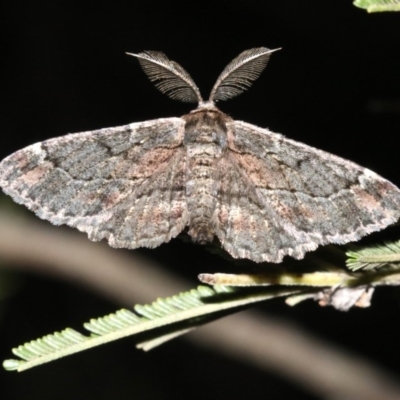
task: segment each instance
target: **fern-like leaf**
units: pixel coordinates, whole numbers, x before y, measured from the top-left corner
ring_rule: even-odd
[[[13,353],[20,358],[3,361],[3,367],[7,370],[16,370],[21,371],[125,337],[147,332],[146,339],[136,345],[140,349],[149,350],[185,333],[201,325],[255,303],[279,297],[289,297],[288,303],[295,304],[308,298],[319,301],[320,305],[329,305],[344,311],[353,306],[368,307],[374,287],[388,285],[400,286],[400,267],[383,271],[373,271],[350,273],[343,270],[323,272],[314,272],[270,274],[266,273],[253,276],[231,276],[226,274],[200,275],[202,280],[209,283],[226,283],[212,287],[204,286],[164,299],[159,299],[148,305],[136,305],[133,311],[123,309],[104,317],[91,320],[83,326],[91,333],[88,337],[70,328],[30,342],[13,349]],[[386,244],[384,251],[380,250],[391,262],[400,261],[400,242]],[[233,288],[228,284],[254,286],[245,288]]]
[[[366,9],[369,13],[378,12],[400,11],[400,0],[356,0],[352,3],[356,6],[360,8]]]
[[[264,47],[260,47],[247,50],[241,53],[227,65],[218,78],[211,92],[209,100],[212,101],[226,100],[234,97],[240,94],[249,88],[252,84],[260,75],[265,68],[272,52],[279,50],[280,49],[275,49],[271,50]]]
[[[376,269],[391,263],[400,263],[400,240],[395,242],[387,242],[381,245],[370,246],[346,252],[347,258],[346,264],[348,268],[354,271],[362,269],[365,270],[369,270]]]
[[[137,57],[142,68],[151,81],[155,83],[156,88],[173,99],[185,102],[201,102],[202,98],[198,88],[188,73],[177,63],[168,59],[164,53],[156,51],[146,51],[138,54],[126,53],[135,57]]]
[[[172,297],[158,300],[149,305],[135,305],[135,312],[124,309],[110,315],[96,319],[84,324],[85,328],[91,332],[91,336],[86,336],[70,328],[52,334],[25,344],[13,349],[13,353],[21,359],[5,360],[3,364],[4,369],[22,371],[66,356],[125,337],[144,332],[155,331],[160,328],[165,329],[153,338],[139,344],[138,347],[147,350],[159,345],[223,314],[232,313],[235,309],[254,303],[277,297],[291,295],[298,292],[298,288],[271,288],[254,291],[235,289],[225,286],[215,286],[214,288],[203,286],[197,288]],[[185,326],[181,327],[184,321]]]

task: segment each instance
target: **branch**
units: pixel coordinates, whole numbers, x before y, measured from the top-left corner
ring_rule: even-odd
[[[266,370],[273,370],[294,381],[321,397],[354,398],[392,400],[400,398],[400,388],[393,379],[366,360],[357,359],[314,338],[296,328],[280,321],[254,313],[247,312],[231,316],[208,325],[199,330],[185,336],[187,340],[227,354],[232,358],[247,362]],[[58,227],[33,219],[25,219],[0,212],[0,255],[8,264],[40,273],[56,275],[87,286],[125,305],[140,302],[147,302],[161,296],[167,296],[184,290],[193,285],[167,273],[156,264],[133,251],[127,252],[109,248],[101,243],[90,243],[83,234]]]

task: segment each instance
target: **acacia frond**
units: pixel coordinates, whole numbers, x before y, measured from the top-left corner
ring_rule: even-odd
[[[21,371],[100,345],[125,337],[144,332],[154,331],[162,327],[168,327],[168,331],[156,332],[154,338],[140,343],[138,347],[147,350],[188,331],[215,318],[223,313],[233,312],[236,308],[276,297],[290,295],[298,292],[298,288],[272,288],[253,291],[236,289],[226,286],[216,286],[212,287],[201,286],[197,288],[165,299],[159,299],[149,305],[138,305],[134,307],[135,312],[123,309],[104,317],[91,320],[83,326],[92,333],[89,337],[69,328],[19,346],[11,351],[21,359],[13,359],[4,361],[3,366],[6,370],[16,370]],[[186,323],[184,327],[175,325],[182,322]]]
[[[376,12],[377,12],[400,11],[400,0],[356,0],[352,3],[356,6],[360,8],[366,9],[369,13]]]
[[[400,286],[400,264],[399,268],[351,273],[342,269],[328,271],[267,273],[255,275],[202,274],[200,278],[207,283],[216,284],[212,287],[204,286],[167,298],[159,299],[148,305],[136,305],[133,311],[123,309],[107,316],[91,320],[83,325],[91,334],[84,335],[70,328],[48,335],[15,348],[13,352],[19,359],[4,360],[3,367],[7,370],[16,370],[21,371],[122,338],[146,332],[146,338],[136,343],[137,347],[144,350],[149,350],[185,333],[201,325],[255,303],[278,297],[289,297],[287,302],[292,305],[309,298],[314,299],[324,306],[330,305],[339,310],[345,311],[354,306],[365,307],[369,306],[373,290],[376,286],[393,285]],[[375,266],[400,261],[400,241],[347,253],[353,259],[353,268],[364,268],[372,265],[371,259]],[[251,286],[243,288],[228,285]]]
[[[348,268],[354,271],[362,269],[367,270],[376,269],[392,263],[400,263],[400,241],[396,241],[394,242],[387,242],[383,244],[366,247],[346,252],[347,257],[346,264]]]

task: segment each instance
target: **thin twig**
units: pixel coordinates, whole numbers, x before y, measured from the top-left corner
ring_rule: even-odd
[[[324,398],[345,398],[394,400],[400,398],[400,388],[395,379],[390,377],[368,361],[348,354],[301,331],[295,326],[252,312],[247,312],[234,315],[206,326],[184,337],[198,345],[207,347],[263,369],[275,371]],[[168,296],[188,289],[191,285],[164,270],[154,262],[136,253],[112,249],[100,243],[90,243],[84,235],[74,231],[68,231],[34,219],[14,217],[0,211],[0,257],[9,264],[40,273],[56,275],[92,288],[124,305],[151,301],[158,297]]]

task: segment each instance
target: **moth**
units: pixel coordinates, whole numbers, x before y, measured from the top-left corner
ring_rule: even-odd
[[[400,191],[396,186],[373,172],[356,164],[243,121],[236,121],[216,107],[216,102],[233,98],[249,88],[265,68],[273,50],[262,47],[244,51],[226,66],[217,80],[207,101],[203,100],[199,90],[188,73],[177,63],[170,60],[162,52],[150,51],[130,55],[137,57],[143,70],[159,90],[173,99],[199,104],[192,112],[177,118],[163,118],[116,127],[66,135],[34,144],[12,154],[0,163],[0,186],[18,203],[22,203],[39,216],[57,225],[66,224],[87,233],[91,240],[98,241],[105,238],[112,247],[134,249],[142,246],[153,248],[167,242],[186,229],[193,241],[204,244],[218,238],[223,248],[235,258],[247,258],[254,261],[279,263],[287,255],[301,260],[306,252],[328,243],[344,244],[394,223],[400,216]]]

